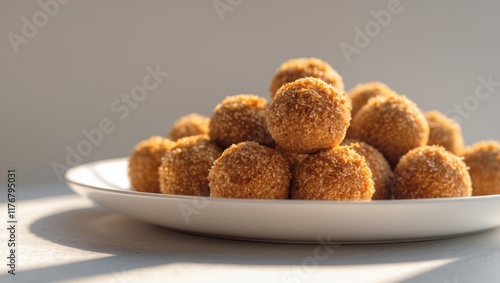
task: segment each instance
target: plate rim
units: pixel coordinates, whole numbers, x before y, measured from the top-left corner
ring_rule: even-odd
[[[270,203],[283,204],[288,203],[291,205],[310,204],[315,201],[315,205],[363,205],[367,206],[372,205],[383,205],[418,204],[430,204],[455,202],[466,202],[484,200],[488,200],[500,198],[500,194],[479,196],[463,197],[434,198],[386,200],[354,201],[322,200],[308,200],[286,199],[254,199],[232,198],[224,198],[204,196],[173,195],[156,193],[142,192],[131,190],[126,190],[118,188],[111,188],[99,187],[82,183],[71,178],[71,174],[86,167],[103,163],[109,163],[128,162],[128,157],[121,157],[119,158],[104,159],[96,161],[84,163],[71,167],[65,172],[64,177],[65,181],[72,184],[89,188],[95,190],[116,194],[123,194],[140,197],[151,198],[160,198],[178,200],[187,200],[208,199],[215,202],[225,202],[230,201],[236,203],[268,204]]]

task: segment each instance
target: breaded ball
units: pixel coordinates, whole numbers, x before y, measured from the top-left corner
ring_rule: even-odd
[[[380,95],[386,97],[397,94],[397,93],[382,82],[375,81],[371,82],[359,84],[349,91],[349,97],[351,98],[352,106],[351,114],[353,118],[361,108],[367,103],[369,99]]]
[[[389,164],[384,157],[382,153],[372,146],[364,142],[350,139],[346,139],[340,144],[342,145],[349,146],[359,154],[364,157],[366,162],[372,173],[372,178],[374,182],[375,192],[372,197],[372,200],[379,200],[390,199],[392,198],[391,187],[391,182],[393,177],[393,173]]]
[[[159,136],[154,136],[149,139],[142,141],[135,146],[135,148],[128,161],[128,174],[131,185],[136,191],[144,192],[159,193],[160,191],[160,186],[158,178],[158,169],[161,163],[161,159],[167,151],[173,147],[175,143],[169,139]]]
[[[316,58],[295,58],[287,61],[281,65],[272,79],[270,87],[270,94],[271,100],[273,100],[277,91],[281,86],[294,81],[300,78],[311,77],[320,79],[338,88],[339,90],[344,91],[344,84],[342,78],[328,63]]]
[[[444,149],[442,146],[423,146],[410,151],[402,157],[394,171],[394,179],[392,191],[395,199],[437,198],[454,197],[464,197],[471,196],[472,191],[471,180],[467,171],[467,167],[461,158]]]
[[[267,124],[273,138],[279,146],[286,150],[296,153],[312,153],[324,149],[336,146],[343,140],[350,120],[350,110],[347,105],[346,96],[339,90],[319,79],[313,78],[302,78],[283,86],[279,89],[275,98],[272,102],[267,117]]]
[[[276,146],[275,149],[278,153],[280,153],[285,160],[289,166],[291,172],[293,172],[294,168],[308,155],[304,154],[299,154],[288,151],[284,149],[279,146]]]
[[[474,196],[500,194],[500,142],[496,141],[483,141],[475,144],[471,147],[466,149],[463,154],[465,163],[469,166],[469,173],[471,177]]]
[[[209,132],[210,138],[222,148],[226,148],[231,145],[246,141],[254,141],[264,145],[273,145],[274,143],[266,125],[267,101],[263,98],[249,94],[242,94],[240,95],[230,96],[224,99],[221,103],[217,105],[209,124]]]
[[[453,120],[447,117],[438,111],[435,110],[424,113],[424,115],[428,123],[430,131],[428,145],[441,145],[447,150],[455,154],[460,154],[462,151],[464,146],[464,142],[460,125]]]
[[[352,131],[352,138],[363,141],[377,148],[384,156],[392,167],[396,166],[400,158],[410,150],[427,144],[429,135],[429,128],[426,119],[415,103],[403,96],[396,95],[387,97],[379,96],[373,98],[364,106],[361,109],[354,118],[351,125]]]
[[[207,177],[210,169],[216,159],[222,154],[222,150],[205,135],[198,135],[179,139],[171,149],[167,151],[162,159],[162,163],[158,170],[161,192],[165,194],[204,196],[209,196],[209,189]]]
[[[274,150],[254,142],[244,142],[232,146],[225,150],[221,157],[217,159],[211,169],[208,177],[210,186],[210,197],[233,198],[264,199],[284,199],[288,198],[291,175],[286,162],[280,154]]]
[[[297,166],[293,173],[293,178],[291,190],[291,198],[296,199],[319,200],[335,200],[366,201],[371,200],[375,190],[371,172],[364,158],[351,148],[347,146],[338,146],[309,155]]]
[[[193,113],[182,117],[174,122],[170,131],[166,137],[175,141],[181,138],[190,136],[199,135],[203,135],[208,134],[209,130],[209,126],[210,118],[201,115],[196,113]]]

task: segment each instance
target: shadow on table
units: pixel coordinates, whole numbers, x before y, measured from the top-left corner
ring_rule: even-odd
[[[23,277],[38,278],[38,282],[49,282],[96,275],[181,262],[219,264],[250,265],[267,265],[290,266],[291,269],[310,268],[316,266],[374,265],[380,264],[413,262],[443,259],[454,259],[448,264],[408,279],[402,282],[488,282],[490,281],[465,280],[460,278],[476,279],[491,274],[496,279],[500,278],[497,271],[500,264],[500,228],[476,234],[449,239],[410,243],[359,245],[299,245],[249,242],[218,239],[185,234],[135,220],[97,208],[87,208],[59,213],[41,219],[30,225],[31,232],[40,237],[58,244],[84,250],[112,254],[108,257],[43,268],[23,271]],[[0,282],[7,278],[2,274]]]

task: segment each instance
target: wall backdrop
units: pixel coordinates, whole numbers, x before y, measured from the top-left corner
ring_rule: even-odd
[[[79,1],[55,0],[23,1],[7,0],[0,3],[0,88],[2,100],[0,107],[1,162],[4,173],[9,166],[17,168],[20,184],[59,182],[52,165],[57,164],[69,167],[73,164],[129,155],[136,142],[154,135],[165,135],[173,121],[180,116],[193,112],[210,115],[216,104],[226,96],[242,93],[253,93],[267,98],[270,80],[277,67],[288,58],[314,56],[329,62],[343,77],[348,90],[359,82],[379,80],[412,99],[424,110],[438,109],[460,121],[467,144],[486,139],[500,139],[500,38],[498,34],[500,1],[412,1],[408,0],[352,1],[268,1],[230,0],[180,1]]]

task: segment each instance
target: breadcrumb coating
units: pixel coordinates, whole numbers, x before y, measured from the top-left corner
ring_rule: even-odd
[[[298,164],[308,155],[304,154],[299,154],[288,151],[282,148],[279,145],[275,147],[276,151],[281,154],[289,166],[291,172],[293,172],[293,171]]]
[[[500,194],[500,142],[496,141],[483,141],[474,144],[471,148],[466,148],[463,155],[465,163],[469,166],[469,173],[472,179],[473,193],[474,196]]]
[[[201,115],[196,113],[192,113],[182,117],[175,121],[170,131],[166,137],[175,141],[181,138],[190,136],[199,135],[203,135],[208,134],[209,130],[209,126],[210,118]]]
[[[286,84],[279,89],[275,98],[272,102],[267,117],[267,124],[273,138],[279,146],[288,151],[295,153],[312,153],[324,149],[336,146],[344,139],[346,131],[350,121],[350,110],[347,104],[346,96],[338,89],[316,78],[302,78],[290,83]]]
[[[427,112],[424,115],[428,123],[430,131],[428,145],[438,145],[442,146],[447,150],[455,154],[460,154],[463,150],[464,146],[464,142],[460,125],[453,120],[447,117],[440,112],[435,110]]]
[[[364,158],[349,146],[338,146],[309,155],[297,166],[293,173],[293,178],[291,190],[291,198],[296,199],[319,200],[337,200],[366,201],[371,200],[375,190],[371,172]]]
[[[471,180],[466,165],[461,158],[444,149],[442,146],[425,146],[411,150],[402,157],[394,171],[394,181],[392,189],[395,199],[437,198],[454,197],[464,197],[471,196],[472,192]]]
[[[209,124],[209,132],[210,138],[222,148],[226,148],[231,145],[246,141],[254,141],[264,145],[274,145],[274,142],[267,128],[266,117],[268,107],[266,99],[250,94],[242,94],[238,95],[226,97],[221,103],[217,105]]]
[[[243,142],[227,148],[220,158],[216,160],[209,173],[210,197],[233,198],[264,199],[284,199],[288,198],[291,175],[287,163],[279,153],[272,149],[258,144],[254,142]]]
[[[374,147],[364,142],[356,140],[350,139],[346,139],[340,144],[342,145],[349,146],[359,154],[364,157],[366,162],[372,173],[372,178],[374,182],[375,192],[372,197],[372,200],[377,200],[392,199],[391,184],[393,177],[393,173],[389,164],[381,152]]]
[[[164,156],[165,152],[172,148],[175,144],[174,142],[166,138],[159,136],[154,136],[137,144],[133,152],[130,156],[128,162],[128,174],[131,185],[135,191],[156,193],[160,193],[160,186],[158,178],[158,168],[161,163],[161,158]]]
[[[162,159],[162,163],[158,170],[161,192],[165,194],[204,196],[208,196],[210,192],[207,177],[210,169],[216,159],[222,154],[222,150],[205,135],[198,135],[179,139],[171,149],[167,151]]]
[[[396,92],[390,88],[385,84],[377,81],[372,81],[374,82],[369,82],[356,85],[354,88],[349,91],[349,96],[352,102],[352,107],[351,114],[353,118],[361,108],[367,103],[369,99],[380,95],[386,97],[397,94]]]
[[[352,138],[363,141],[377,148],[384,156],[394,169],[400,158],[410,150],[427,144],[429,135],[429,128],[426,119],[415,103],[403,96],[396,95],[387,97],[379,96],[370,99],[366,105],[362,107],[352,121]]]
[[[344,84],[342,78],[328,63],[316,58],[298,58],[294,59],[291,59],[282,64],[272,79],[270,87],[270,94],[271,100],[273,100],[277,91],[281,86],[294,81],[300,78],[311,77],[320,79],[343,91],[344,91]]]

